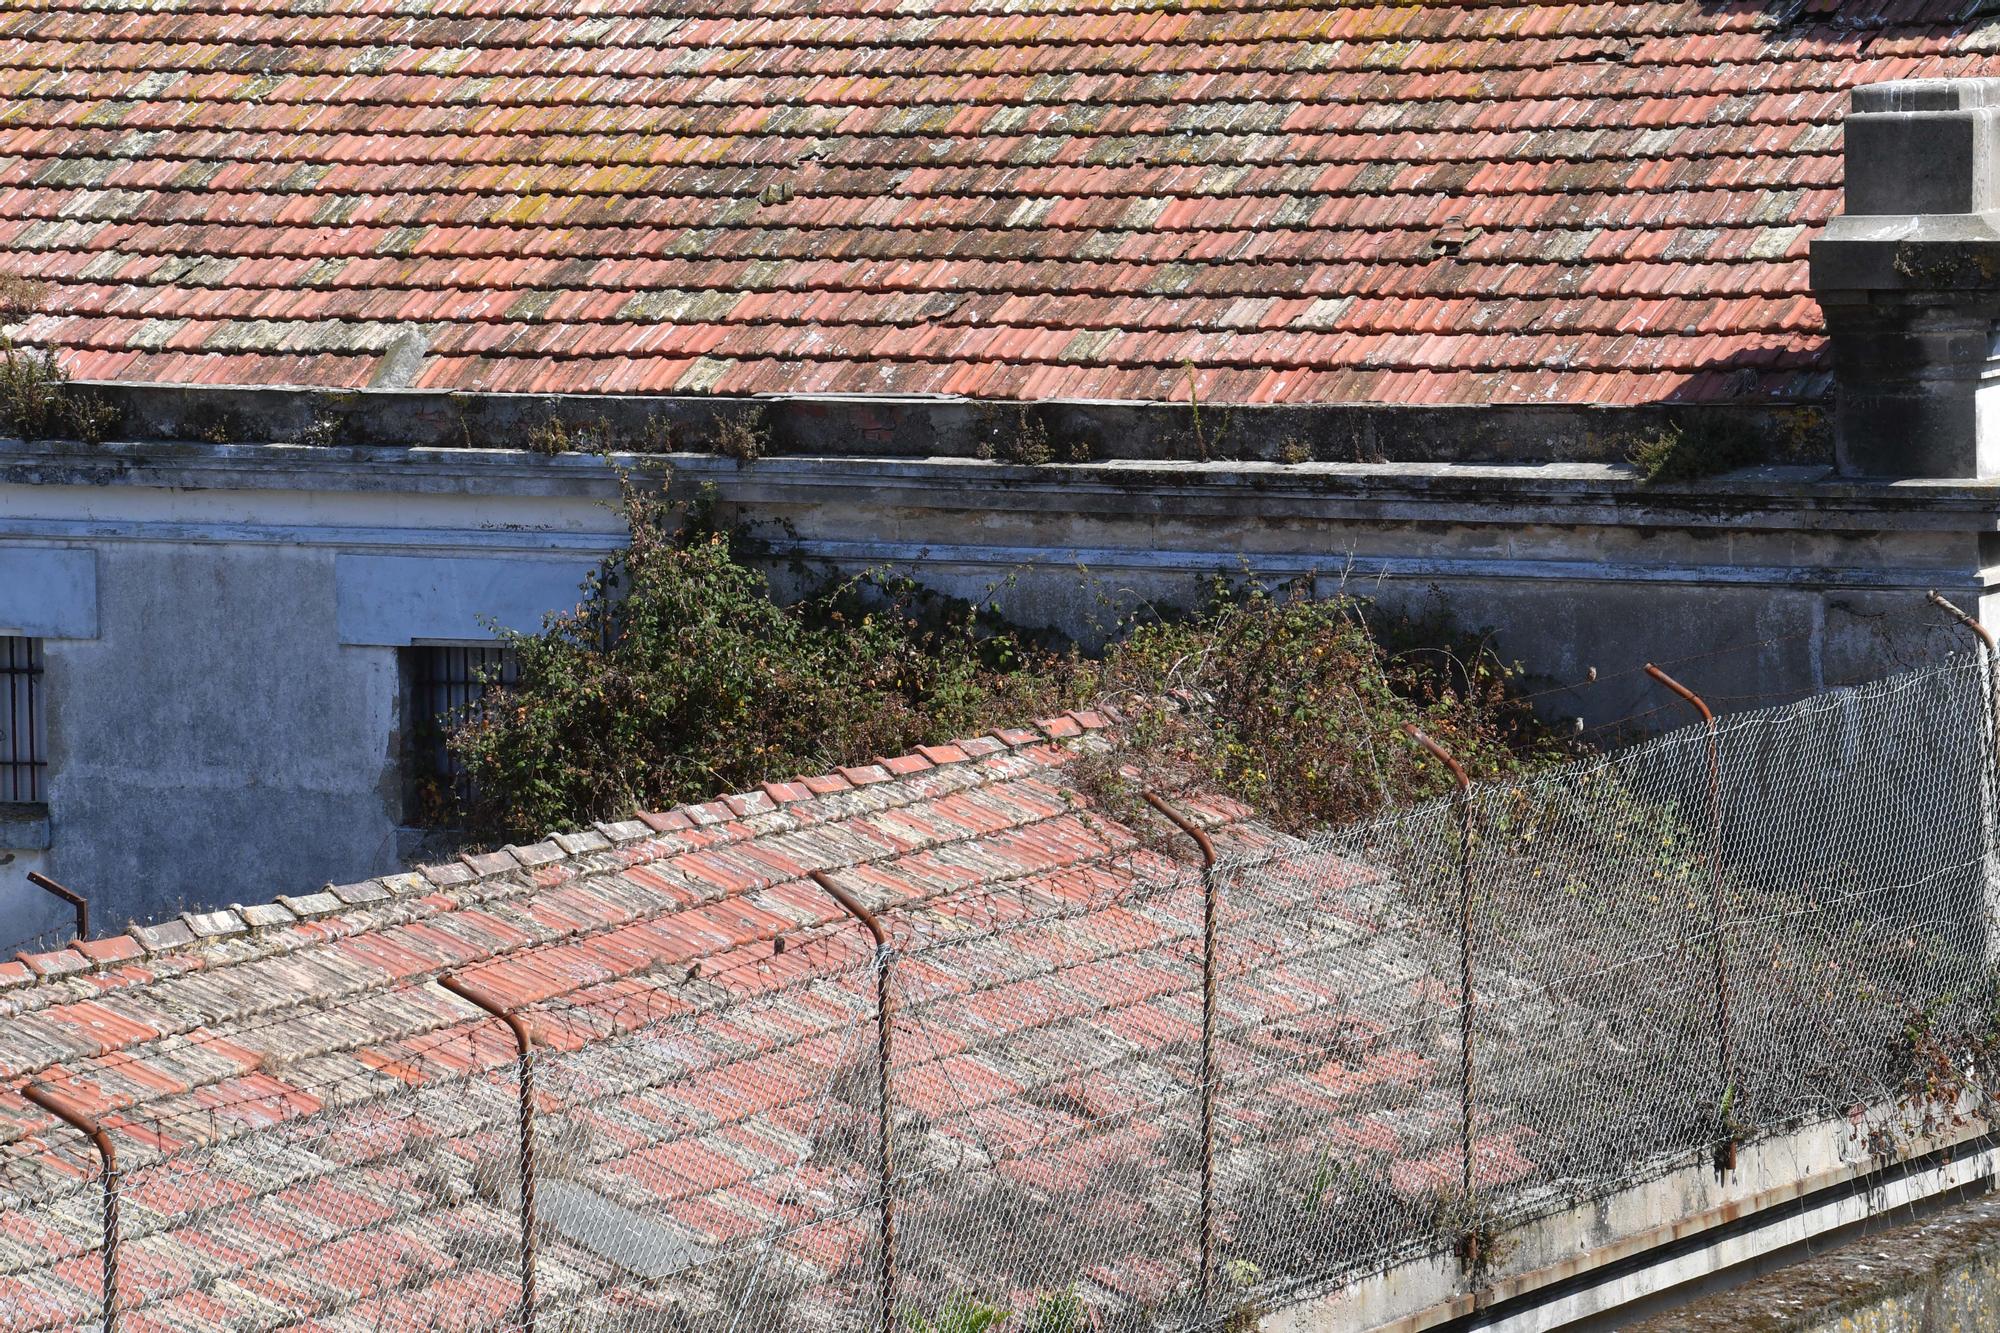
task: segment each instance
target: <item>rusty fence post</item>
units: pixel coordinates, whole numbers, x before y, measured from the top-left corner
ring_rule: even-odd
[[[1210,1304],[1216,1252],[1215,1170],[1215,1101],[1218,1079],[1215,1051],[1219,994],[1218,941],[1219,892],[1216,874],[1217,854],[1213,842],[1204,830],[1153,792],[1141,792],[1144,801],[1193,840],[1201,853],[1203,898],[1202,1031],[1200,1058],[1200,1269],[1197,1283],[1201,1310],[1206,1311]]]
[[[39,872],[28,871],[26,877],[29,882],[67,903],[73,908],[76,922],[76,938],[80,940],[89,939],[89,905],[85,897],[67,888]]]
[[[90,1139],[101,1160],[103,1201],[102,1286],[102,1316],[104,1333],[115,1333],[119,1306],[119,1267],[120,1245],[119,1196],[120,1171],[115,1147],[105,1130],[84,1107],[41,1083],[26,1084],[22,1091],[25,1099],[83,1133]]]
[[[1987,669],[1988,687],[1988,724],[1994,786],[1994,801],[1996,816],[2000,816],[2000,643],[1996,643],[1995,635],[1978,620],[1933,590],[1927,594],[1927,600],[1934,606],[1944,611],[1977,637]]]
[[[871,934],[875,949],[878,1078],[877,1097],[878,1133],[877,1170],[880,1195],[880,1250],[878,1272],[879,1333],[896,1333],[894,1305],[897,1273],[896,1220],[894,1204],[894,1174],[891,1073],[893,1019],[892,954],[890,937],[878,917],[822,870],[809,871],[810,877]]]
[[[1710,889],[1711,924],[1718,1068],[1721,1089],[1718,1115],[1717,1170],[1732,1170],[1736,1164],[1736,1135],[1729,1119],[1734,1091],[1734,1059],[1726,935],[1727,915],[1721,886],[1721,814],[1718,722],[1713,712],[1700,696],[1653,664],[1646,663],[1644,673],[1695,709],[1706,727],[1709,774],[1709,835],[1705,858]]]
[[[1448,768],[1456,785],[1459,814],[1459,909],[1461,1080],[1463,1195],[1470,1210],[1475,1186],[1474,1153],[1475,1117],[1474,1092],[1474,1014],[1475,996],[1472,957],[1472,867],[1474,828],[1474,807],[1470,780],[1462,765],[1451,754],[1413,723],[1404,723],[1405,734]],[[1469,1233],[1465,1238],[1465,1259],[1476,1267],[1480,1262],[1478,1235]]]
[[[521,1327],[529,1333],[534,1333],[537,1323],[537,1216],[536,1197],[534,1049],[531,1032],[524,1020],[483,987],[448,973],[437,978],[440,987],[506,1023],[517,1043],[519,1078],[518,1122],[519,1126]]]
[[[1995,635],[1978,620],[1932,589],[1927,595],[1928,602],[1949,615],[1978,639],[1988,682],[1987,714],[1988,764],[1984,766],[1991,785],[1990,798],[1984,802],[1980,815],[1987,859],[1986,923],[1988,961],[1993,959],[1996,905],[1992,877],[2000,867],[2000,804],[2000,643],[1996,643]]]

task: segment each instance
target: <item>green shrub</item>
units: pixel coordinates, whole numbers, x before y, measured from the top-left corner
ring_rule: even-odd
[[[1024,1317],[1023,1333],[1089,1333],[1091,1326],[1089,1315],[1084,1303],[1073,1290],[1053,1293],[1044,1293],[1039,1296],[1034,1307]]]
[[[517,682],[491,691],[478,715],[459,720],[450,742],[477,793],[467,826],[492,836],[530,836],[595,818],[622,818],[638,805],[657,808],[855,761],[1060,710],[1070,699],[1068,662],[971,610],[899,581],[873,577],[831,585],[800,602],[782,606],[728,534],[654,496],[627,488],[632,542],[593,577],[575,611],[552,617],[541,633],[505,635],[517,654]]]
[[[1361,598],[1313,598],[1304,590],[1236,589],[1217,581],[1206,605],[1190,618],[1142,626],[1105,653],[1098,685],[1128,716],[1113,750],[1082,765],[1094,796],[1116,807],[1134,796],[1128,770],[1140,770],[1146,786],[1162,791],[1197,788],[1225,791],[1258,810],[1269,823],[1294,833],[1344,823],[1383,808],[1433,796],[1449,787],[1450,776],[1400,734],[1404,723],[1417,723],[1455,756],[1476,779],[1498,777],[1565,757],[1570,749],[1518,699],[1519,668],[1499,660],[1485,643],[1455,634],[1447,624],[1380,616]]]
[[[69,375],[51,351],[20,349],[11,342],[0,338],[0,432],[23,440],[74,439],[92,445],[100,444],[117,419],[112,407],[71,387]]]
[[[655,492],[626,487],[632,541],[587,583],[580,605],[533,634],[505,634],[518,660],[516,682],[490,688],[483,708],[453,721],[450,743],[477,793],[462,823],[477,836],[512,839],[715,796],[1109,699],[1130,717],[1111,749],[1075,766],[1089,794],[1112,805],[1135,798],[1128,766],[1159,790],[1198,786],[1231,793],[1289,830],[1335,823],[1443,789],[1446,776],[1396,732],[1404,721],[1418,721],[1480,776],[1507,773],[1563,754],[1562,746],[1514,697],[1518,674],[1476,643],[1454,645],[1438,626],[1372,625],[1364,602],[1216,588],[1195,612],[1138,626],[1096,660],[1008,625],[991,612],[927,592],[910,581],[872,576],[832,583],[784,606],[733,536]]]
[[[935,1318],[913,1314],[904,1316],[910,1333],[984,1333],[997,1328],[1009,1318],[1008,1311],[968,1295],[961,1294],[949,1298]]]
[[[1670,424],[1649,434],[1636,444],[1627,459],[1643,473],[1644,481],[1649,485],[1698,480],[1768,461],[1769,451],[1755,429],[1740,421],[1704,419],[1691,426]]]

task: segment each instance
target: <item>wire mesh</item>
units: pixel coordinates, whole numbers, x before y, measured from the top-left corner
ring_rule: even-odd
[[[1027,1333],[1206,1327],[1416,1256],[1455,1250],[1470,1264],[1509,1222],[1795,1126],[1884,1104],[1942,1118],[1979,1090],[1994,1033],[1995,748],[1992,681],[1980,659],[1674,732],[1622,753],[1477,789],[1299,842],[1258,835],[1205,876],[1143,847],[1054,820],[1012,835],[1062,843],[1058,869],[996,878],[971,846],[931,853],[926,875],[963,878],[951,892],[882,894],[886,949],[854,918],[799,912],[757,940],[612,978],[567,944],[502,961],[535,1036],[528,1155],[522,1152],[521,1061],[505,1026],[483,1014],[365,1054],[342,1046],[338,1006],[309,1026],[340,1059],[123,1117],[109,1126],[123,1158],[120,1300],[150,1328],[809,1331],[880,1327],[885,1270],[892,1324],[921,1333],[974,1327],[1001,1314]],[[103,1245],[99,1164],[83,1138],[64,1129],[11,1156],[1,1183],[0,1330],[91,1326]],[[1204,894],[1216,894],[1219,978],[1211,1051],[1203,1053]],[[524,1302],[523,1172],[532,1156],[535,1304]],[[821,890],[801,879],[780,892],[823,910]],[[1216,1263],[1201,1271],[1203,1215],[1213,1216]],[[1216,1108],[1212,1142],[1202,1133],[1205,1068]],[[427,992],[423,1012],[461,1013]],[[704,910],[761,910],[737,898]]]

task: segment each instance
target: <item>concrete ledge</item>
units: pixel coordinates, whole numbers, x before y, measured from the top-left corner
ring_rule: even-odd
[[[543,456],[519,450],[340,448],[277,444],[115,443],[93,448],[69,442],[0,442],[0,485],[155,487],[197,492],[261,490],[478,496],[616,497],[618,475],[664,464],[682,486],[712,485],[725,502],[747,506],[851,502],[960,510],[1282,519],[1703,526],[2000,530],[2000,482],[1928,478],[1853,480],[1834,477],[1826,465],[1762,466],[1682,485],[1648,485],[1630,465],[1615,463],[1172,463],[1125,460],[1022,468],[963,458],[780,457],[745,465],[700,454]]]
[[[118,411],[117,437],[138,440],[277,440],[365,446],[474,448],[521,447],[531,429],[552,422],[591,426],[614,447],[707,449],[725,422],[756,424],[778,454],[973,457],[1016,436],[1025,415],[1057,446],[1081,448],[1095,458],[1275,460],[1301,446],[1323,461],[1619,461],[1643,440],[1669,428],[1694,433],[1748,428],[1774,445],[1772,461],[1823,461],[1831,458],[1831,425],[1821,405],[1753,402],[1702,404],[1400,407],[1368,404],[1246,405],[1088,401],[1022,403],[937,396],[778,396],[749,399],[599,395],[554,396],[91,383],[79,385]]]
[[[1719,1178],[1707,1154],[1665,1164],[1650,1178],[1601,1199],[1553,1202],[1526,1213],[1496,1237],[1494,1251],[1504,1257],[1495,1271],[1474,1276],[1451,1254],[1426,1255],[1320,1294],[1307,1293],[1262,1317],[1258,1327],[1268,1333],[1340,1333],[1363,1329],[1384,1333],[1419,1333],[1479,1315],[1479,1328],[1529,1333],[1596,1317],[1732,1266],[1933,1197],[1988,1182],[2000,1171],[2000,1153],[1969,1100],[1940,1118],[1960,1121],[1954,1129],[1925,1135],[1905,1107],[1878,1107],[1865,1116],[1814,1123],[1742,1146],[1735,1171]],[[1878,1158],[1869,1146],[1885,1136],[1905,1147],[1893,1160]]]
[[[1935,1330],[2000,1329],[2000,1201],[1990,1199],[1961,1204],[1927,1218],[1846,1244],[1832,1252],[1788,1266],[1745,1285],[1694,1302],[1659,1317],[1627,1325],[1628,1333],[1905,1333]]]

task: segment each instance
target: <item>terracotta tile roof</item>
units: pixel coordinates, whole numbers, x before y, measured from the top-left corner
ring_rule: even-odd
[[[455,971],[530,1013],[537,1043],[546,1238],[539,1270],[548,1299],[616,1326],[616,1311],[731,1299],[728,1284],[769,1235],[780,1236],[773,1288],[821,1308],[867,1291],[851,1277],[872,1236],[866,1153],[836,1151],[862,1138],[872,1031],[873,945],[806,872],[825,868],[886,921],[895,947],[899,1054],[894,1065],[910,1273],[957,1271],[968,1252],[961,1168],[972,1162],[1039,1198],[1097,1210],[1104,1252],[1081,1261],[1093,1302],[1157,1296],[1188,1270],[1161,1261],[1187,1247],[1189,1062],[1200,1027],[1200,881],[1086,804],[1063,769],[1103,716],[1081,713],[812,781],[762,790],[271,904],[195,915],[0,966],[0,1331],[70,1328],[90,1318],[98,1293],[96,1163],[82,1137],[22,1098],[25,1080],[40,1078],[106,1120],[123,1161],[125,1328],[493,1328],[504,1322],[515,1292],[512,1038],[434,980]],[[1225,1066],[1258,1077],[1262,1098],[1231,1113],[1231,1141],[1272,1138],[1271,1118],[1309,1107],[1315,1136],[1387,1152],[1412,1195],[1435,1186],[1437,1144],[1455,1139],[1448,1079],[1425,1092],[1445,1005],[1371,899],[1380,878],[1326,857],[1317,891],[1256,923],[1253,891],[1236,904],[1223,1029]],[[1375,1042],[1354,1007],[1356,976],[1425,1010],[1410,1034]],[[1280,843],[1240,809],[1212,799],[1185,804],[1229,852],[1256,854]],[[1489,1180],[1523,1169],[1497,1124],[1481,1156]],[[1304,963],[1306,935],[1338,941],[1333,969]],[[1150,1182],[1130,1199],[1101,1188],[1135,1170]]]
[[[2000,24],[1967,0],[1382,3],[950,0],[914,8],[888,0],[445,0],[417,7],[385,0],[14,1],[0,18],[0,240],[10,267],[57,285],[24,337],[63,348],[84,378],[586,392],[940,392],[999,397],[1185,398],[1190,372],[1208,400],[1441,403],[1818,397],[1828,385],[1820,315],[1806,288],[1807,241],[1841,198],[1841,120],[1851,86],[1896,78],[2000,73]]]

